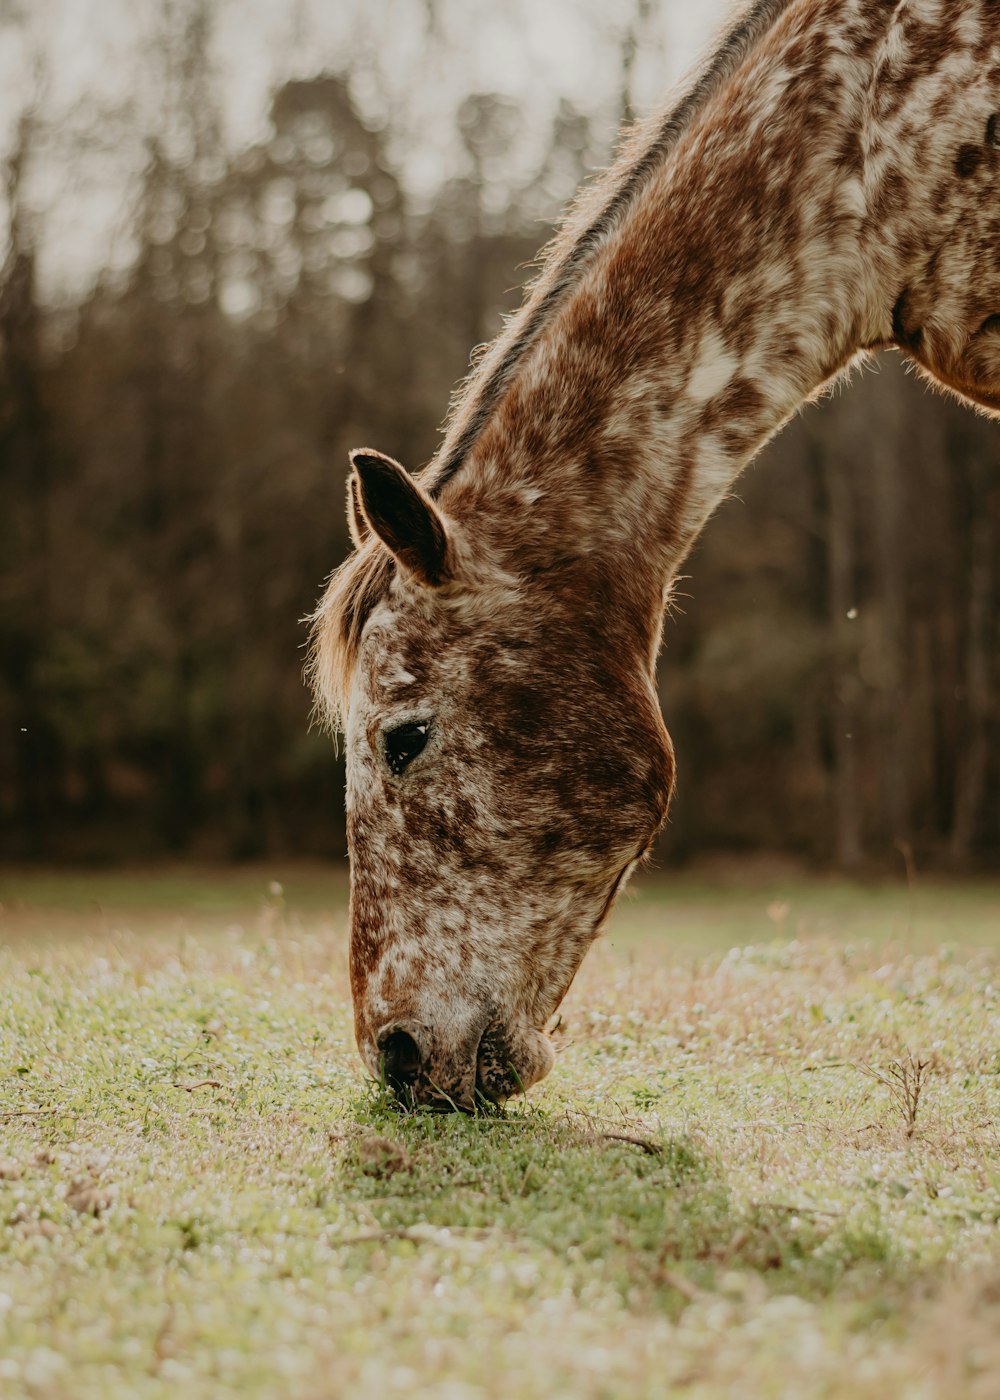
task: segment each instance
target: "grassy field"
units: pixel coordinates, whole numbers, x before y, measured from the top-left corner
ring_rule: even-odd
[[[475,1118],[400,1115],[363,1076],[352,1043],[345,971],[344,877],[315,869],[240,874],[0,875],[0,1396],[13,1398],[288,1397],[297,1400],[511,1397],[997,1397],[1000,1384],[1000,885],[867,887],[774,874],[658,878],[623,903],[564,1004],[553,1076],[503,1115]]]

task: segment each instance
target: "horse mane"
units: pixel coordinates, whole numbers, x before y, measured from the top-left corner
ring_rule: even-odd
[[[685,130],[794,0],[756,0],[733,24],[679,101],[665,112],[635,123],[612,166],[577,196],[557,234],[542,252],[539,273],[528,289],[526,298],[459,387],[446,425],[443,446],[422,477],[424,487],[436,498],[458,470],[556,308],[576,284],[596,252],[613,233]],[[346,700],[366,622],[387,591],[396,566],[391,555],[377,539],[371,537],[332,574],[311,622],[310,650],[305,671],[321,722],[336,729],[346,712]]]
[[[611,167],[577,195],[556,235],[541,252],[539,273],[527,289],[527,297],[455,392],[442,447],[422,482],[435,498],[458,471],[529,350],[534,345],[556,307],[579,280],[593,256],[617,228],[653,173],[660,167],[686,129],[791,4],[793,0],[757,0],[731,26],[712,55],[676,104],[634,124]]]

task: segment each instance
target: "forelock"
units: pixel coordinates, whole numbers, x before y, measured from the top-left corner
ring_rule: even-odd
[[[379,541],[370,540],[346,560],[331,576],[319,605],[309,620],[311,625],[306,677],[312,691],[317,715],[324,726],[331,729],[342,728],[346,712],[346,705],[358,659],[364,628],[376,607],[386,598],[395,570],[394,558]]]

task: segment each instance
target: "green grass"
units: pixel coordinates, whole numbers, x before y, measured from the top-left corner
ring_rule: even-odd
[[[918,879],[911,891],[902,880],[859,881],[838,877],[812,878],[794,869],[724,865],[692,874],[653,874],[631,884],[620,902],[607,936],[613,949],[657,955],[666,947],[683,955],[799,935],[904,943],[911,948],[931,949],[942,944],[1000,949],[1000,880],[956,881]],[[182,866],[131,871],[0,870],[0,938],[50,943],[81,936],[98,937],[135,926],[145,935],[214,937],[233,926],[254,931],[280,911],[284,922],[307,927],[324,918],[342,927],[347,893],[346,867],[277,863],[264,869],[254,866],[219,869]]]
[[[297,1397],[770,1397],[990,1397],[1000,1388],[1000,988],[996,971],[998,886],[902,889],[762,877],[748,883],[660,878],[624,904],[565,1002],[553,1076],[504,1114],[475,1118],[401,1115],[363,1075],[352,1042],[346,975],[342,877],[317,871],[254,872],[230,875],[7,875],[0,890],[0,1393],[5,1397]],[[884,1081],[911,1055],[928,1064],[914,1120]]]

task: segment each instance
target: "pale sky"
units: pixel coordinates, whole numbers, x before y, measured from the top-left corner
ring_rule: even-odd
[[[269,94],[278,82],[327,70],[350,72],[356,100],[367,114],[388,116],[403,180],[413,194],[427,193],[460,165],[453,115],[464,96],[473,91],[494,91],[515,99],[526,115],[525,130],[510,157],[511,174],[529,174],[538,159],[560,97],[595,117],[597,130],[612,134],[619,116],[621,35],[640,6],[637,0],[217,0],[212,57],[222,101],[226,144],[231,152],[266,137]],[[121,233],[131,177],[144,161],[144,138],[156,129],[162,101],[162,47],[157,41],[165,14],[183,9],[182,0],[0,0],[0,14],[21,8],[21,24],[0,23],[0,145],[6,150],[26,93],[37,91],[51,136],[44,155],[36,164],[31,196],[44,218],[43,283],[52,293],[79,289],[100,265],[127,264],[132,249]],[[697,63],[732,7],[730,0],[652,0],[650,17],[642,28],[634,78],[634,97],[640,109],[659,104]]]

